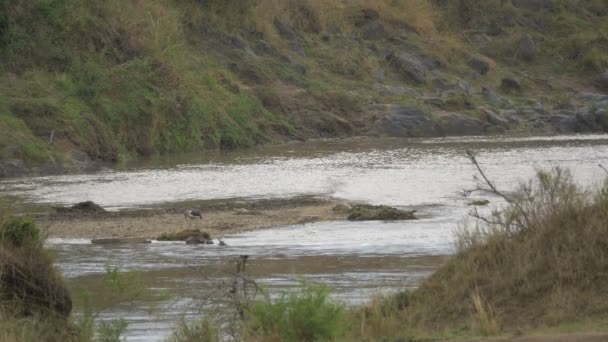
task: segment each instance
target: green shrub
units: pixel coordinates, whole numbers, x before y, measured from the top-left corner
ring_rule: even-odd
[[[332,341],[344,334],[344,306],[328,299],[329,288],[319,285],[305,285],[301,291],[295,291],[283,294],[280,298],[274,301],[270,300],[263,300],[255,302],[246,310],[246,320],[245,337],[250,337],[255,340],[268,341]]]
[[[123,319],[118,319],[116,320],[108,321],[104,321],[100,323],[98,330],[98,342],[119,342],[124,340],[120,338],[126,330],[129,324]]]
[[[168,339],[168,342],[215,342],[219,341],[217,334],[208,321],[206,320],[199,322],[188,323],[185,319],[182,319],[172,334]]]
[[[15,246],[20,247],[29,244],[35,244],[40,242],[41,236],[40,231],[31,219],[27,218],[11,217],[0,226],[0,241],[5,241]]]

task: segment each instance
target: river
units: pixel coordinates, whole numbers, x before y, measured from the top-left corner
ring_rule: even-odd
[[[249,269],[251,276],[275,292],[299,285],[301,278],[327,284],[335,290],[332,296],[350,305],[363,303],[374,295],[414,287],[454,251],[453,231],[466,220],[471,199],[488,198],[497,206],[500,200],[487,196],[464,198],[461,191],[475,187],[475,170],[464,154],[466,149],[474,150],[481,165],[500,188],[509,191],[519,182],[533,176],[536,170],[558,166],[570,169],[578,183],[587,186],[597,186],[605,174],[598,164],[608,165],[608,135],[533,137],[522,138],[484,137],[432,139],[356,139],[283,145],[222,154],[191,154],[124,165],[120,168],[91,174],[20,178],[0,181],[0,193],[16,197],[22,203],[39,205],[56,204],[67,205],[81,201],[92,200],[114,211],[153,207],[172,202],[207,199],[244,198],[278,198],[305,195],[318,195],[416,209],[421,220],[400,222],[326,222],[272,228],[225,237],[228,247],[210,246],[196,247],[175,243],[156,243],[133,246],[95,246],[87,240],[67,239],[49,239],[48,246],[57,253],[58,265],[68,279],[82,279],[104,273],[106,265],[119,266],[123,269],[143,271],[149,288],[166,290],[173,295],[171,299],[164,300],[152,315],[148,303],[114,307],[103,312],[101,318],[123,317],[129,322],[128,341],[163,340],[180,314],[196,314],[197,299],[206,288],[225,277],[213,271],[230,267],[238,255],[247,254],[251,258]],[[193,266],[204,272],[205,277],[191,270]]]

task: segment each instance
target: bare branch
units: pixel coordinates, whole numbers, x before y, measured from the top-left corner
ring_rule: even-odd
[[[512,203],[513,200],[509,197],[501,192],[496,187],[490,180],[486,175],[485,173],[478,162],[473,152],[469,150],[466,150],[466,152],[467,156],[477,169],[479,173],[483,179],[484,183],[489,187],[489,192],[490,192],[499,196],[509,203]]]
[[[468,157],[475,166],[483,179],[483,183],[489,188],[485,189],[479,185],[477,191],[485,191],[496,195],[504,199],[508,203],[512,205],[521,215],[526,223],[517,222],[517,224],[520,228],[529,227],[531,222],[527,211],[522,205],[521,201],[509,196],[498,190],[492,181],[488,178],[478,162],[473,152],[469,150],[465,150]],[[476,176],[475,178],[476,181],[481,182]]]

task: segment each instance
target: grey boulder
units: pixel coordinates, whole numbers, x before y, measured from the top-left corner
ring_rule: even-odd
[[[23,161],[19,159],[9,159],[5,160],[0,160],[0,178],[5,177],[16,177],[23,176],[27,173],[27,169]]]
[[[413,107],[397,105],[376,105],[371,108],[379,118],[372,124],[372,131],[378,134],[393,137],[414,137],[433,136],[439,134],[438,126],[420,109]]]
[[[449,113],[441,116],[441,129],[443,134],[448,136],[482,135],[485,131],[485,126],[483,122],[478,119],[474,118],[458,113]]]
[[[521,38],[519,42],[518,50],[518,54],[521,59],[525,61],[533,61],[536,56],[538,51],[536,43],[530,35],[526,33]]]

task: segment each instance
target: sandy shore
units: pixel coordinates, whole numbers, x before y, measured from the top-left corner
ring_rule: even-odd
[[[336,212],[333,208],[342,202],[332,199],[308,196],[286,199],[206,201],[171,204],[152,209],[133,210],[113,212],[97,212],[67,213],[53,212],[34,215],[34,219],[50,238],[144,238],[153,239],[164,233],[171,233],[189,229],[199,229],[210,233],[213,238],[229,234],[281,225],[301,224],[311,222],[338,220],[345,219],[345,214]],[[185,218],[183,212],[191,208],[202,209],[204,216],[203,220]]]

